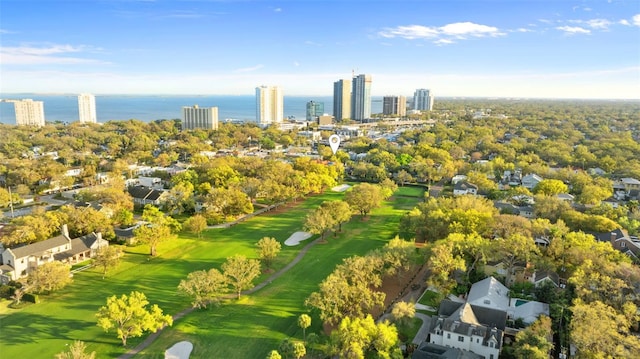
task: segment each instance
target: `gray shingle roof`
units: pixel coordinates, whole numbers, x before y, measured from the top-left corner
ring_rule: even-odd
[[[70,240],[66,237],[61,235],[42,241],[20,247],[11,249],[16,258],[23,258],[29,256],[39,256],[53,249],[53,248],[61,246],[65,244],[69,244]]]

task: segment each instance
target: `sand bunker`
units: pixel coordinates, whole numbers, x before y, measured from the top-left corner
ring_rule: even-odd
[[[173,345],[172,347],[165,351],[165,359],[188,359],[193,348],[193,343],[186,341],[182,341]]]
[[[310,233],[306,232],[299,231],[294,233],[284,242],[285,245],[290,246],[294,246],[299,244],[300,242],[305,240],[312,236]]]
[[[337,192],[343,192],[350,188],[351,186],[347,184],[343,184],[332,188],[332,191]]]

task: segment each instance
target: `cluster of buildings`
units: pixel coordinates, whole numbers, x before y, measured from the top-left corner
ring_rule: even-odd
[[[7,100],[7,102],[12,102],[14,105],[16,120],[16,125],[27,126],[32,126],[41,127],[45,125],[45,120],[44,105],[43,101],[35,101],[31,99],[25,99],[21,100]],[[79,121],[82,123],[97,123],[95,96],[90,94],[80,94],[78,97],[78,103]]]
[[[333,117],[325,113],[324,103],[312,101],[308,102],[306,108],[306,121],[311,122],[317,122],[321,124],[329,124],[335,121],[350,120],[365,122],[371,118],[371,92],[372,76],[367,74],[361,74],[349,79],[342,79],[334,82],[333,103]],[[256,112],[256,123],[261,126],[280,125],[285,120],[283,93],[282,88],[278,86],[267,86],[263,85],[255,88]],[[182,107],[182,128],[186,130],[199,129],[218,130],[218,107],[201,107],[195,105]],[[41,127],[45,125],[44,102],[30,99],[21,100],[6,100],[14,103],[17,125]],[[78,99],[78,105],[79,123],[97,123],[95,96],[90,94],[79,94]],[[402,117],[407,115],[407,96],[383,96],[383,115],[393,115]],[[433,95],[429,89],[417,89],[414,94],[412,104],[413,111],[432,111],[434,100]]]
[[[342,79],[334,82],[333,103],[333,116],[326,114],[324,102],[309,101],[306,105],[306,121],[326,125],[348,119],[363,122],[371,118],[371,92],[372,76],[367,74],[361,74],[349,79]],[[283,92],[281,87],[261,85],[255,88],[256,112],[256,123],[261,126],[282,125],[285,118]],[[183,129],[218,129],[218,107],[201,108],[197,106],[183,107],[182,114]],[[407,116],[407,96],[383,96],[383,115]],[[413,98],[413,110],[417,112],[424,111],[432,111],[435,98],[429,89],[416,89]]]

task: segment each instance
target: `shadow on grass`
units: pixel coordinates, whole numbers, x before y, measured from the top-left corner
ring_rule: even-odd
[[[7,341],[11,343],[32,343],[35,341],[43,339],[63,339],[74,340],[75,338],[68,337],[68,327],[70,323],[68,320],[63,320],[52,317],[23,312],[12,313],[12,319],[9,323],[5,320],[2,321],[2,341]],[[73,328],[82,330],[90,327],[92,323],[75,321],[73,323]],[[19,325],[11,323],[20,323]]]

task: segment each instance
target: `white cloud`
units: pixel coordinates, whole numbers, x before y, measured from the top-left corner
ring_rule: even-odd
[[[260,69],[264,67],[264,65],[260,64],[258,64],[258,65],[250,67],[240,68],[233,71],[234,72],[239,73],[248,72],[252,72]]]
[[[433,42],[437,45],[446,45],[456,43],[452,40],[448,39],[440,39],[436,41]]]
[[[414,25],[398,26],[394,28],[386,28],[377,34],[386,38],[394,38],[398,37],[410,40],[419,39],[433,39],[434,43],[439,45],[444,44],[452,44],[454,39],[466,39],[470,37],[493,37],[500,36],[505,34],[495,27],[467,22],[458,22],[449,24],[439,27],[432,27],[420,25]]]
[[[439,32],[436,28],[419,25],[410,25],[408,26],[399,26],[395,28],[388,28],[383,31],[379,32],[380,35],[387,38],[401,37],[407,39],[434,38],[439,36]]]
[[[534,32],[534,30],[525,28],[517,28],[519,29],[511,30],[509,31],[512,32],[518,32],[523,33]]]
[[[564,26],[560,26],[555,28],[564,32],[568,35],[581,34],[590,34],[591,32],[590,30],[580,27]]]
[[[300,65],[301,64],[297,61],[294,61],[293,64],[295,67],[299,67]]]
[[[622,25],[629,26],[631,25],[628,20],[624,19],[623,19],[618,22],[618,23]]]
[[[504,35],[495,27],[477,24],[469,22],[461,22],[449,24],[439,28],[440,31],[444,34],[461,38],[468,36],[480,37],[491,36],[497,36]]]
[[[587,21],[586,22],[587,25],[594,29],[598,29],[605,30],[612,24],[609,20],[603,19],[592,19]]]
[[[88,52],[86,51],[96,50],[87,46],[74,46],[66,44],[56,44],[37,47],[39,46],[28,45],[13,47],[0,47],[1,60],[2,64],[25,65],[60,64],[108,64],[106,62],[99,60],[77,57],[64,56],[64,54]]]
[[[633,25],[638,26],[640,26],[640,14],[636,14],[636,15],[632,17],[632,21]]]
[[[274,12],[280,12],[283,10],[280,8],[276,8],[275,7]]]

